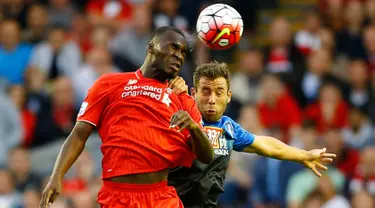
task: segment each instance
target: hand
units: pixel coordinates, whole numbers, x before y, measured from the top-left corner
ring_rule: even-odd
[[[184,79],[180,77],[177,77],[175,78],[169,82],[168,86],[172,89],[175,94],[187,93],[188,91],[188,86],[186,84]]]
[[[46,208],[52,204],[60,193],[62,189],[62,181],[59,179],[50,179],[50,180],[46,186],[42,194],[42,197],[40,203],[39,208]]]
[[[189,114],[185,111],[179,110],[181,111],[179,111],[172,115],[170,123],[170,128],[174,128],[179,127],[178,129],[178,133],[179,132],[186,128],[189,130],[194,129],[192,128],[197,127],[197,125],[192,119]]]
[[[334,160],[332,159],[336,157],[336,154],[328,153],[326,153],[326,148],[322,148],[324,149],[315,149],[308,152],[310,158],[304,161],[303,162],[304,165],[312,170],[318,177],[322,177],[322,174],[316,169],[318,168],[322,170],[328,170],[328,168],[320,163],[323,162],[331,162]]]

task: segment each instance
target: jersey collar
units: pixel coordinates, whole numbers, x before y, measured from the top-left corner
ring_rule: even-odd
[[[138,80],[140,80],[145,79],[145,78],[142,73],[140,69],[138,69],[135,73],[136,76]],[[165,84],[168,84],[169,81],[167,80],[166,79]],[[156,81],[158,80],[155,79],[149,78]]]

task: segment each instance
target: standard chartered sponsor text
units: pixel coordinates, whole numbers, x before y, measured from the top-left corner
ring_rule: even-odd
[[[144,96],[148,96],[157,100],[160,100],[163,90],[163,88],[153,87],[155,86],[143,85],[144,86],[136,85],[131,85],[129,86],[125,86],[124,89],[125,90],[122,94],[121,97],[124,98],[130,96],[134,97],[135,96],[139,96],[143,95]]]

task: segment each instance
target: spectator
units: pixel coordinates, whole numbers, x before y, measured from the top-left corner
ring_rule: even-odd
[[[74,208],[96,208],[95,197],[91,195],[91,193],[87,191],[83,191],[78,193],[72,197],[72,203]]]
[[[375,73],[375,24],[372,26],[366,27],[363,34],[364,44],[366,48],[367,56],[367,62],[369,66],[370,74],[371,76],[371,73]]]
[[[293,174],[289,181],[287,188],[287,195],[286,199],[289,208],[299,208],[300,206],[319,185],[319,180],[314,174],[307,170],[303,169]],[[332,182],[334,189],[338,192],[342,192],[345,184],[345,176],[341,173],[337,169],[333,167],[329,167],[328,171],[326,172],[325,177],[329,177]],[[321,196],[324,201],[324,197],[322,193],[318,191],[321,195]]]
[[[330,53],[331,57],[335,57],[336,52],[335,49],[336,45],[335,38],[333,30],[327,27],[323,27],[318,31],[320,42],[321,40],[321,49],[326,50]]]
[[[88,152],[83,152],[82,157],[81,155],[74,166],[74,171],[73,176],[68,178],[63,181],[63,191],[65,196],[70,198],[73,197],[83,191],[88,191],[90,187],[93,183],[95,167],[95,164]]]
[[[113,35],[113,31],[108,27],[104,25],[102,26],[98,26],[94,27],[92,32],[90,36],[90,40],[91,48],[102,48],[106,50],[108,49]]]
[[[36,5],[32,5],[28,11],[27,16],[27,26],[23,32],[22,33],[22,40],[31,44],[37,44],[43,41],[46,37],[47,28],[48,22],[48,17],[47,10],[43,5],[35,4]]]
[[[154,20],[153,24],[154,28],[156,28],[164,26],[172,26],[180,29],[181,30],[186,31],[188,28],[189,24],[186,18],[180,15],[178,12],[180,6],[180,2],[177,0],[156,0],[154,5],[156,10],[153,18]]]
[[[32,56],[31,67],[34,67],[42,71],[50,79],[54,79],[61,75],[72,77],[74,73],[78,68],[81,63],[81,56],[80,51],[77,45],[73,42],[66,39],[66,31],[64,27],[57,25],[50,28],[48,35],[48,40],[42,43],[37,45]]]
[[[352,108],[349,118],[349,126],[344,129],[343,128],[342,136],[346,145],[350,147],[359,151],[361,150],[368,145],[374,143],[373,134],[375,133],[373,129],[372,130],[372,125],[371,123],[364,112],[360,109],[356,108]]]
[[[249,204],[251,204],[255,207],[275,207],[286,208],[287,206],[286,202],[287,188],[289,180],[295,172],[302,170],[303,168],[302,164],[294,163],[289,161],[285,161],[277,160],[272,158],[260,157],[255,163],[252,169],[253,173],[254,180],[253,185],[251,192],[250,199],[251,200]],[[268,135],[277,138],[281,138],[282,134],[281,129],[274,127],[276,128],[270,129]]]
[[[263,57],[259,50],[251,50],[249,51],[242,52],[241,57],[239,63],[239,71],[234,73],[231,78],[232,99],[239,102],[243,105],[249,103],[256,103],[258,99],[258,89],[263,73],[264,66],[263,65]]]
[[[375,25],[375,1],[371,0],[369,0],[364,3],[367,5],[365,5],[367,20],[368,25]]]
[[[300,207],[307,208],[321,208],[324,202],[323,195],[317,190],[314,191],[308,195],[308,196],[304,201]]]
[[[299,136],[294,137],[291,143],[291,145],[292,145],[299,148],[309,150],[307,149],[312,149],[316,148],[317,143],[319,136],[317,131],[315,122],[308,120],[304,120],[301,127],[301,130],[298,135]]]
[[[34,142],[32,147],[41,146],[57,140],[67,137],[74,125],[77,113],[74,107],[74,93],[72,87],[71,81],[66,77],[59,77],[54,81],[52,91],[52,97],[50,101],[43,106],[42,105],[37,117],[37,123]]]
[[[0,202],[1,206],[6,208],[11,207],[15,207],[19,205],[20,197],[20,195],[16,193],[13,182],[12,177],[9,171],[5,169],[0,169]]]
[[[328,151],[336,154],[337,156],[333,162],[333,164],[345,177],[349,178],[353,176],[355,172],[355,167],[358,165],[359,161],[359,153],[355,150],[351,148],[344,145],[344,143],[343,139],[340,134],[340,130],[336,128],[336,129],[333,128],[328,130],[323,137],[323,142]]]
[[[145,50],[151,36],[151,26],[152,22],[151,15],[149,8],[145,6],[139,6],[135,8],[134,13],[133,20],[129,28],[118,33],[114,39],[111,44],[110,50],[114,55],[114,60],[116,65],[123,71],[133,71],[143,64],[144,59],[146,51]]]
[[[34,137],[34,133],[36,122],[36,118],[34,113],[29,110],[26,106],[26,95],[25,88],[21,85],[15,85],[8,88],[8,94],[12,101],[14,106],[16,107],[21,116],[22,128],[23,126],[22,146],[26,147],[30,146]]]
[[[342,11],[344,10],[344,3],[346,2],[339,0],[340,1],[334,0],[321,0],[319,1],[319,5],[325,24],[337,31],[341,30],[344,26],[345,25],[344,20],[344,16]]]
[[[324,202],[321,208],[339,208],[337,207],[344,208],[350,208],[350,205],[348,201],[341,195],[336,191],[334,186],[332,183],[332,178],[326,176],[319,180],[318,185],[318,191],[322,193],[323,198]]]
[[[92,28],[90,27],[88,19],[85,15],[80,13],[76,13],[73,17],[72,24],[69,35],[71,40],[75,42],[80,48],[82,54],[85,55],[91,48],[91,41],[90,37]]]
[[[355,168],[351,167],[355,170],[354,174],[349,183],[349,191],[348,189],[349,195],[353,196],[357,193],[361,192],[362,191],[366,191],[374,197],[375,197],[375,189],[372,188],[375,184],[375,147],[371,146],[372,147],[366,147],[361,153],[360,162]]]
[[[364,191],[360,191],[353,196],[352,201],[352,208],[373,208],[375,205],[375,201],[374,199],[368,192]]]
[[[23,197],[23,206],[20,207],[25,208],[35,208],[39,206],[39,204],[41,197],[41,193],[38,191],[34,189],[28,189],[24,192]]]
[[[261,124],[266,128],[270,128],[274,126],[280,126],[283,136],[277,138],[281,138],[284,142],[289,142],[289,139],[295,135],[301,123],[301,113],[297,104],[293,97],[290,96],[286,90],[284,84],[274,75],[268,75],[263,78],[261,84],[261,93],[259,102],[258,107],[258,113],[260,117]]]
[[[318,97],[320,88],[324,82],[328,81],[332,81],[337,83],[341,82],[339,80],[330,74],[332,63],[331,65],[332,59],[330,53],[326,50],[321,49],[314,51],[309,55],[308,60],[308,70],[303,75],[299,85],[293,89],[295,95],[301,107],[303,107],[316,101]]]
[[[304,28],[298,32],[297,33],[295,39],[295,43],[301,54],[305,55],[306,56],[310,54],[313,50],[318,50],[321,46],[321,42],[322,42],[319,35],[319,32],[321,28],[321,23],[319,13],[315,11],[310,11],[305,14],[305,19]]]
[[[2,0],[1,4],[1,12],[3,15],[4,19],[11,20],[13,20],[19,23],[21,28],[25,28],[26,24],[27,13],[28,7],[25,1],[23,0]]]
[[[349,1],[346,7],[345,12],[345,18],[347,27],[337,33],[337,51],[351,58],[356,58],[365,59],[365,50],[363,44],[362,36],[361,35],[364,22],[364,16],[365,12],[363,7],[363,3],[358,1]]]
[[[86,64],[81,67],[75,75],[72,80],[74,90],[76,97],[76,106],[79,108],[85,97],[88,90],[97,79],[101,76],[108,73],[119,72],[119,69],[112,65],[111,56],[106,49],[98,48],[94,48],[89,52],[87,56],[87,60]]]
[[[17,147],[12,149],[9,153],[8,162],[9,171],[12,173],[14,181],[15,189],[20,193],[24,193],[26,190],[31,189],[41,190],[41,177],[38,175],[32,172],[31,171],[30,156],[29,152],[25,149],[21,147]]]
[[[305,111],[305,118],[316,122],[318,131],[323,134],[328,129],[333,127],[338,128],[343,128],[347,125],[348,121],[348,109],[347,105],[343,99],[339,89],[335,84],[329,83],[325,83],[320,90],[318,102],[308,105]]]
[[[48,10],[49,24],[52,25],[61,25],[66,28],[70,28],[72,23],[72,19],[75,13],[75,9],[73,8],[70,0],[48,0],[49,5]]]
[[[367,67],[365,62],[361,60],[355,60],[351,62],[349,69],[348,77],[349,79],[350,89],[348,97],[349,102],[352,106],[366,110],[369,108],[370,103],[373,98],[373,94],[369,79],[369,77],[367,71]]]
[[[29,63],[30,57],[32,51],[32,47],[26,44],[20,43],[20,30],[19,25],[16,21],[8,20],[0,23],[0,77],[6,77],[7,81],[13,84],[19,84],[23,83],[23,79],[24,73]]]
[[[305,67],[303,57],[299,52],[292,40],[290,25],[286,19],[281,17],[276,17],[272,22],[270,28],[269,34],[270,44],[265,50],[265,66],[267,71],[272,73],[281,74],[284,82],[288,85],[294,85],[301,76]]]
[[[0,137],[1,141],[0,150],[0,167],[6,164],[6,158],[9,150],[17,146],[21,143],[22,131],[21,125],[20,116],[17,110],[9,98],[5,94],[0,93]]]
[[[132,16],[133,7],[129,1],[130,0],[91,0],[87,2],[86,11],[87,15],[88,13],[89,20],[92,25],[106,25],[110,27],[115,30],[121,30],[125,24],[129,22]]]

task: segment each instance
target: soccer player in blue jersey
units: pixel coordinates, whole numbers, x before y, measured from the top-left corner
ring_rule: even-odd
[[[215,155],[214,161],[208,165],[195,160],[191,168],[180,167],[170,170],[168,178],[169,184],[175,187],[185,207],[190,208],[204,207],[205,208],[216,207],[219,195],[224,192],[224,184],[225,176],[232,150],[249,153],[253,153],[282,160],[288,160],[302,163],[313,171],[317,176],[321,177],[321,173],[317,169],[328,170],[321,162],[332,162],[335,154],[326,153],[326,148],[307,151],[290,146],[275,138],[255,135],[246,131],[237,123],[227,116],[223,116],[227,106],[231,99],[231,95],[228,66],[224,63],[212,62],[198,66],[193,76],[194,86],[192,90],[192,95],[195,99],[203,118],[203,125],[213,146]]]

